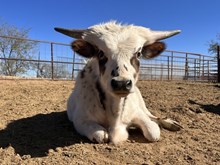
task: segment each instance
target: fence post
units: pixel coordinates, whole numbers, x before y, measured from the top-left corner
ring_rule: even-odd
[[[173,80],[173,50],[171,53],[171,80]]]
[[[74,80],[74,70],[75,64],[74,66],[75,62],[75,50],[73,53],[73,59],[72,72],[72,80]]]
[[[40,53],[39,51],[38,56],[37,69],[37,78],[41,77],[40,76],[40,72],[39,74],[40,70]]]
[[[197,74],[196,69],[197,69],[196,64],[196,59],[194,59],[194,82],[196,79],[196,72]]]
[[[168,57],[168,80],[170,80],[170,68],[169,59],[169,55]]]
[[[188,69],[188,53],[186,53],[185,64],[185,78],[183,79],[188,80],[188,74],[189,76]]]
[[[53,52],[53,43],[51,43],[51,75],[53,77],[51,77],[53,81],[54,77],[54,65]]]
[[[205,80],[204,76],[205,77],[204,75],[205,71],[204,72],[205,67],[204,64],[205,66],[204,62],[205,58],[204,60],[204,55],[202,61],[203,64],[201,65],[203,65],[202,70],[202,80]]]
[[[219,84],[220,82],[220,46],[218,44],[217,49],[217,55],[218,69],[218,80],[217,80]]]
[[[208,70],[207,71],[208,77],[208,81],[210,81],[210,72],[209,63],[209,59],[207,62],[207,66]]]

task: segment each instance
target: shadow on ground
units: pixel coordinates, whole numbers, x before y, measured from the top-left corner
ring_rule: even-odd
[[[0,148],[5,148],[11,146],[14,148],[16,153],[22,156],[25,155],[29,155],[32,157],[43,157],[47,155],[49,149],[55,149],[58,147],[63,147],[81,143],[92,143],[86,138],[81,136],[75,131],[71,122],[69,122],[66,112],[55,112],[48,114],[39,114],[34,116],[13,121],[8,124],[6,128],[0,131]],[[130,136],[129,139],[141,143],[146,143],[147,141],[142,134],[140,129],[130,129],[129,132]]]
[[[208,112],[220,115],[220,104],[216,105],[210,104],[201,104],[196,102],[192,100],[187,101],[191,104],[195,104],[200,106],[202,109]]]
[[[4,148],[11,145],[15,150],[15,152],[22,156],[25,155],[31,155],[31,157],[41,157],[46,156],[49,149],[54,149],[57,147],[63,147],[82,142],[82,141],[86,142],[87,140],[76,133],[76,132],[73,128],[72,124],[69,122],[67,117],[66,112],[55,112],[48,114],[39,114],[35,116],[21,119],[12,122],[7,125],[7,128],[0,130],[0,147]]]

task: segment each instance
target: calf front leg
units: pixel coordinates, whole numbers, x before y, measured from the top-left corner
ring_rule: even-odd
[[[121,123],[120,124],[116,124],[115,126],[110,128],[110,140],[114,145],[115,143],[115,145],[125,141],[127,140],[129,135],[128,134],[127,129],[127,125],[125,125]]]
[[[157,123],[153,121],[147,116],[143,114],[141,115],[140,115],[136,118],[134,120],[134,124],[139,126],[143,132],[144,135],[146,139],[150,141],[151,142],[158,141],[160,137],[160,129]]]
[[[75,128],[81,135],[85,136],[90,140],[94,142],[103,143],[108,142],[109,140],[109,136],[107,131],[104,127],[93,121],[83,121],[85,122],[74,123]]]

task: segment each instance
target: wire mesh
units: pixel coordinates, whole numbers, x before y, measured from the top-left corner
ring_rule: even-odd
[[[34,47],[27,51],[28,56],[21,58],[15,57],[3,56],[3,54],[0,50],[0,75],[9,76],[17,76],[25,78],[44,78],[55,79],[74,80],[80,71],[82,70],[86,63],[86,59],[81,57],[70,49],[70,45],[66,44],[46,41],[24,39],[6,36],[0,36],[0,38],[11,40],[23,40],[34,43]],[[149,60],[141,59],[140,61],[141,65],[140,70],[140,79],[145,80],[182,80],[205,81],[216,81],[218,73],[217,64],[217,58],[212,56],[208,56],[194,53],[185,52],[171,51],[167,50],[157,57]],[[8,68],[6,66],[11,65],[11,69],[17,65],[21,65],[23,64],[22,69],[16,71],[15,67],[15,71],[10,74],[3,71]]]

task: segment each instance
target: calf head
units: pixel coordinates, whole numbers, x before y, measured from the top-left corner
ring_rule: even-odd
[[[160,42],[160,40],[167,38],[179,33],[179,30],[169,31],[154,31],[143,27],[131,25],[122,25],[115,22],[109,22],[107,23],[93,26],[88,29],[82,30],[55,28],[55,30],[64,34],[72,37],[78,39],[72,42],[72,49],[79,54],[84,57],[89,58],[95,58],[97,61],[97,66],[99,71],[100,81],[101,85],[105,88],[107,92],[115,96],[124,97],[133,92],[136,83],[138,79],[139,70],[140,66],[140,58],[150,59],[158,55],[165,50],[166,46],[163,42]]]

